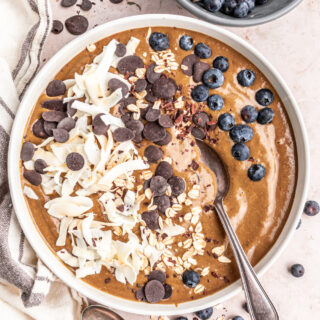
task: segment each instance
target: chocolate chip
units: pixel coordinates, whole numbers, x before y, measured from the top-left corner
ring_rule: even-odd
[[[146,89],[147,85],[147,81],[144,79],[138,79],[135,83],[135,92],[139,92],[137,93],[144,91]]]
[[[150,122],[145,125],[143,132],[144,137],[148,140],[153,141],[153,142],[160,141],[165,138],[166,134],[166,130],[158,125],[158,124],[154,122]]]
[[[159,223],[159,216],[157,212],[158,211],[153,210],[151,211],[147,211],[142,214],[141,217],[145,222],[147,227],[152,230],[156,230],[160,228]]]
[[[199,165],[195,160],[194,160],[192,160],[191,167],[192,169],[196,171],[197,169],[198,171]]]
[[[131,76],[132,75],[134,74],[136,69],[139,68],[143,68],[144,66],[142,59],[140,57],[132,55],[122,58],[118,63],[118,64],[117,68],[120,73],[124,75],[126,75],[128,72]]]
[[[193,127],[195,128],[192,128],[191,133],[195,138],[202,140],[206,137],[206,135],[205,131],[201,128],[197,127]]]
[[[35,171],[41,174],[45,174],[45,173],[44,169],[48,166],[46,162],[44,161],[46,160],[41,159],[37,159],[34,164]]]
[[[158,165],[156,169],[155,174],[157,176],[161,176],[167,180],[173,175],[173,170],[171,165],[166,161],[161,161]]]
[[[125,114],[121,116],[121,119],[124,123],[125,124],[134,118],[132,118],[132,113],[130,112],[129,112],[125,113]]]
[[[171,286],[168,284],[164,284],[165,294],[163,298],[164,299],[169,299],[172,295],[173,290]]]
[[[172,195],[177,196],[184,192],[185,190],[185,181],[181,178],[177,176],[173,176],[168,180],[168,184],[170,185],[172,193]]]
[[[41,119],[39,119],[34,123],[32,127],[32,131],[35,136],[39,138],[43,138],[43,139],[48,137],[44,129],[44,121],[41,117]]]
[[[63,28],[63,23],[61,21],[57,20],[53,20],[53,22],[51,32],[55,34],[58,34],[62,32],[64,27]]]
[[[131,95],[129,97],[121,99],[121,101],[119,102],[122,107],[125,107],[131,104],[132,104],[136,105],[136,101],[137,101],[135,97]]]
[[[152,85],[150,84],[148,84],[146,89],[147,93],[146,97],[145,95],[145,100],[150,103],[153,103],[157,101],[158,99],[159,98],[155,97],[152,91]]]
[[[62,99],[49,99],[51,100],[46,100],[42,102],[41,107],[46,109],[58,111],[65,111],[65,106]]]
[[[124,0],[110,0],[111,3],[118,4],[122,2]]]
[[[82,0],[82,2],[79,6],[82,10],[87,11],[89,11],[92,7],[92,2],[89,0]]]
[[[150,280],[145,286],[145,290],[144,290],[146,298],[149,303],[156,303],[160,301],[164,296],[165,294],[165,290],[163,285],[160,281],[154,280]]]
[[[116,47],[115,55],[118,57],[123,57],[126,53],[127,50],[125,45],[124,45],[120,43],[118,43]]]
[[[127,128],[117,128],[113,133],[113,137],[115,141],[120,142],[128,141],[133,139],[135,135],[133,131]]]
[[[59,80],[52,80],[48,85],[46,89],[46,92],[47,96],[51,97],[60,96],[58,95],[63,95],[66,91],[66,86],[63,81]]]
[[[157,280],[161,282],[162,283],[164,283],[166,278],[166,274],[163,271],[159,270],[155,270],[151,272],[148,277],[148,281],[155,280]]]
[[[45,121],[52,122],[58,122],[65,118],[67,116],[66,113],[59,111],[47,111],[42,113],[42,117]]]
[[[153,64],[149,65],[146,71],[146,77],[149,83],[153,84],[153,83],[161,77],[161,73],[154,72],[154,68],[156,67],[156,63],[151,63]]]
[[[194,124],[199,127],[205,128],[206,124],[210,120],[208,114],[204,112],[198,112],[194,114],[192,119]]]
[[[74,152],[73,152],[69,154],[68,155],[66,158],[66,164],[69,169],[73,171],[77,171],[82,169],[84,165],[84,159],[82,155],[78,153]]]
[[[24,171],[23,177],[30,183],[35,186],[39,186],[41,184],[42,180],[42,179],[41,175],[37,172],[33,170],[28,170],[30,171]]]
[[[200,61],[199,57],[193,54],[187,56],[182,60],[181,67],[182,72],[188,76],[191,76],[193,73],[193,68],[194,64]]]
[[[72,108],[72,105],[75,100],[70,100],[67,104],[67,112],[71,118],[77,111],[77,109]]]
[[[172,127],[174,125],[172,120],[170,116],[167,114],[162,114],[158,120],[158,122],[161,127],[168,128]]]
[[[105,124],[101,118],[101,117],[105,114],[101,113],[97,115],[96,115],[93,120],[92,122],[92,126],[94,134],[99,135],[106,135],[107,132],[110,126]]]
[[[35,150],[34,145],[30,142],[24,142],[21,149],[20,157],[22,161],[27,161],[31,160],[34,154]]]
[[[167,100],[173,97],[177,91],[177,87],[176,83],[173,79],[169,78],[161,77],[160,79],[156,80],[152,86],[152,92],[154,96],[162,99]]]
[[[162,213],[165,213],[166,209],[167,209],[171,206],[170,202],[170,198],[166,195],[161,195],[163,196],[158,196],[153,198],[153,203],[158,206],[157,207],[158,211]]]
[[[158,109],[156,109],[150,108],[147,112],[145,116],[145,119],[150,122],[154,122],[154,121],[158,120],[161,114],[161,111]]]
[[[144,151],[144,157],[146,157],[149,163],[155,163],[162,158],[163,154],[163,152],[160,148],[150,145],[152,146],[148,146]]]
[[[59,128],[60,129],[54,129],[52,130],[53,136],[56,141],[60,143],[64,143],[69,140],[69,134],[67,130]]]
[[[149,109],[153,107],[149,106],[148,107],[140,109],[140,115],[142,119],[146,120],[145,117]]]
[[[146,298],[144,292],[144,288],[141,288],[137,290],[136,293],[136,299],[140,301],[146,301]]]
[[[150,184],[150,188],[154,195],[155,196],[160,196],[164,194],[165,194],[166,191],[168,186],[166,179],[161,176],[155,176],[151,178]]]
[[[203,76],[204,72],[210,69],[210,65],[207,63],[200,61],[198,62],[196,62],[193,66],[193,79],[196,83],[201,81]]]
[[[65,7],[69,7],[74,5],[77,1],[78,0],[62,0],[61,2],[61,6]]]
[[[76,15],[67,19],[65,22],[66,29],[72,34],[74,35],[78,35],[82,34],[87,31],[88,27],[88,19],[81,15]]]
[[[149,187],[150,189],[150,186],[151,178],[147,180],[146,180],[143,185],[143,189],[144,191],[148,189]]]
[[[56,122],[52,122],[44,121],[44,130],[48,136],[53,136],[53,132],[52,130],[57,128],[57,124]]]
[[[65,129],[65,130],[69,132],[70,131],[75,127],[76,123],[76,122],[73,118],[67,117],[63,119],[58,123],[57,128]]]
[[[168,131],[165,131],[165,135],[163,139],[159,141],[154,142],[158,145],[162,146],[166,145],[170,143],[172,138],[171,135]]]
[[[134,132],[134,136],[133,140],[135,143],[139,143],[142,142],[142,133],[144,126],[142,121],[138,120],[131,119],[133,120],[130,120],[125,123],[126,127]]]
[[[119,79],[113,78],[109,80],[108,85],[111,91],[113,92],[117,90],[119,88],[121,88],[122,96],[124,97],[129,93],[129,89],[127,85]]]

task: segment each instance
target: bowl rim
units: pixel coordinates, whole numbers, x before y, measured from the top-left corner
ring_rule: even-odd
[[[307,136],[301,113],[291,92],[280,75],[268,61],[254,48],[244,40],[230,32],[214,25],[192,18],[176,15],[148,14],[122,18],[101,25],[74,39],[56,53],[43,67],[33,80],[26,92],[20,104],[12,129],[8,155],[8,168],[9,184],[13,205],[20,224],[29,242],[41,260],[65,283],[93,301],[123,311],[137,314],[160,315],[174,315],[178,313],[187,313],[212,306],[228,299],[240,292],[241,284],[239,280],[212,295],[177,305],[169,304],[150,304],[128,300],[105,293],[78,279],[74,275],[59,259],[47,245],[34,223],[26,204],[22,188],[19,166],[20,160],[20,149],[25,126],[29,118],[25,116],[30,114],[40,93],[44,91],[49,79],[53,78],[62,67],[89,44],[97,41],[115,33],[133,28],[163,26],[183,28],[208,34],[212,37],[222,41],[244,55],[261,70],[275,88],[284,105],[293,128],[297,149],[298,169],[296,190],[290,214],[283,229],[276,242],[263,259],[254,268],[259,277],[274,263],[286,246],[291,238],[301,215],[306,197],[307,188],[309,177],[309,157]]]
[[[247,27],[254,26],[270,22],[281,17],[286,14],[292,10],[302,2],[302,0],[294,0],[289,3],[284,7],[274,12],[262,17],[258,18],[250,18],[244,19],[231,17],[227,15],[224,17],[219,16],[214,13],[209,12],[201,7],[193,3],[189,0],[177,0],[177,2],[187,10],[196,16],[208,22],[220,25],[232,27]]]

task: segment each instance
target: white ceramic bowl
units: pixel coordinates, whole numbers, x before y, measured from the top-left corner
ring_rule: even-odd
[[[254,269],[260,277],[275,261],[286,246],[296,227],[304,205],[309,173],[309,164],[307,138],[301,114],[292,94],[279,74],[261,54],[250,45],[230,32],[196,19],[172,15],[141,15],[121,19],[107,23],[93,29],[69,43],[48,61],[33,81],[24,96],[15,119],[10,140],[8,164],[9,180],[12,199],[16,213],[22,228],[31,245],[45,264],[61,279],[68,285],[94,301],[117,309],[138,314],[159,315],[169,315],[194,311],[214,305],[232,297],[241,290],[240,280],[213,295],[197,300],[179,304],[179,306],[162,304],[155,305],[127,300],[110,295],[95,288],[76,278],[73,273],[66,268],[49,248],[35,226],[26,205],[21,185],[19,168],[20,152],[24,129],[29,115],[41,92],[43,92],[48,83],[63,66],[90,43],[95,42],[112,34],[131,29],[149,26],[168,26],[188,29],[209,35],[227,44],[245,56],[256,65],[269,80],[277,91],[285,106],[292,125],[297,146],[298,168],[297,184],[295,197],[289,217],[281,234],[274,246]]]

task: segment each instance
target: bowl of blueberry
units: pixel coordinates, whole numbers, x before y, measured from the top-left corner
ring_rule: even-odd
[[[215,24],[236,27],[242,27],[258,25],[277,19],[290,11],[298,5],[303,0],[177,0],[179,4],[196,16],[202,19]]]

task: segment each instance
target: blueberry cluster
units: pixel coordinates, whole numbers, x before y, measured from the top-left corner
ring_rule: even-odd
[[[241,18],[245,17],[254,9],[256,5],[260,5],[264,4],[268,2],[268,0],[195,0],[191,0],[192,2],[196,2],[198,5],[211,12],[215,12],[219,11],[223,13],[237,18]]]

